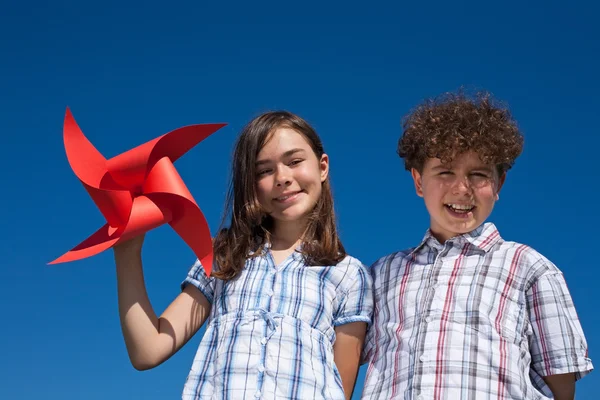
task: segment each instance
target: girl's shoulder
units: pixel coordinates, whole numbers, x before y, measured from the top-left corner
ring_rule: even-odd
[[[370,275],[368,271],[368,267],[364,264],[357,258],[347,254],[342,260],[337,263],[334,267],[342,271],[349,277],[356,278],[354,277],[365,275]]]
[[[330,263],[326,262],[322,263],[312,263],[308,260],[306,256],[300,252],[296,252],[295,255],[296,260],[307,266],[319,267],[324,268],[330,268],[352,270],[367,270],[367,267],[358,259],[348,254],[347,254],[340,260],[335,263]]]
[[[335,266],[346,266],[350,268],[361,269],[366,269],[366,265],[362,263],[359,259],[348,254],[346,254],[346,256]]]
[[[339,281],[338,289],[347,294],[350,293],[360,293],[367,292],[372,286],[372,279],[368,267],[355,257],[347,254],[339,263],[335,265],[336,275],[338,275]]]

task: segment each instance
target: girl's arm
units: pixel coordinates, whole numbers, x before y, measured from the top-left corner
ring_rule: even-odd
[[[342,325],[335,328],[336,335],[336,339],[333,346],[334,356],[334,360],[342,379],[342,382],[346,400],[350,400],[353,392],[358,372],[361,353],[366,333],[367,325],[365,322],[354,322]]]
[[[117,271],[119,312],[122,330],[131,363],[138,370],[144,370],[152,368],[162,363],[176,352],[195,334],[205,321],[210,311],[210,304],[206,298],[197,288],[189,285],[177,296],[160,317],[157,317],[149,301],[144,281],[141,256],[141,250],[144,239],[142,235],[114,247],[114,253]]]

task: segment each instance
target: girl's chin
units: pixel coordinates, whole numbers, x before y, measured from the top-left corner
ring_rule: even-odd
[[[278,215],[271,214],[276,223],[283,223],[287,224],[296,223],[301,223],[305,222],[307,218],[307,214],[297,213],[283,213],[281,214],[276,214]]]

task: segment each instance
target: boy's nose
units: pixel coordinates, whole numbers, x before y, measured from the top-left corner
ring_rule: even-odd
[[[465,177],[461,178],[457,178],[453,186],[453,191],[456,193],[467,193],[471,191],[471,185],[469,179]]]

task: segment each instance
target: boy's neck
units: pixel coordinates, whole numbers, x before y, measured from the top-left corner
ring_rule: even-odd
[[[439,231],[431,226],[430,226],[429,230],[431,234],[442,246],[448,241],[461,236],[465,235],[470,234],[483,226],[483,223],[474,228],[469,231],[461,233],[452,233],[445,231]]]
[[[430,230],[431,234],[439,243],[443,245],[448,241],[452,239],[462,235],[463,234],[457,233],[451,233],[443,231],[439,231],[434,228],[430,226],[429,230]]]

